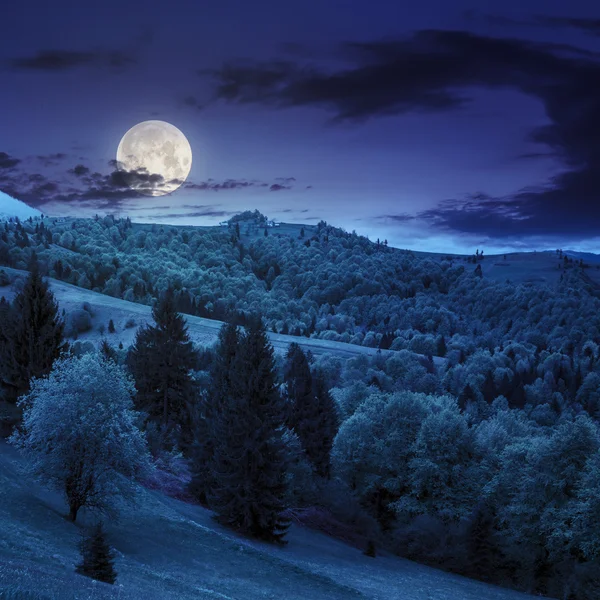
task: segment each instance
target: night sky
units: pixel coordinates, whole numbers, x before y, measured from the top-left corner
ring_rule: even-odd
[[[597,2],[578,0],[559,0],[452,1],[424,0],[414,3],[378,0],[197,0],[160,2],[108,0],[102,2],[9,0],[0,13],[0,189],[51,215],[119,214],[138,221],[186,224],[213,224],[241,210],[255,208],[280,221],[315,223],[321,219],[401,248],[454,252],[568,248],[600,252],[600,11]],[[170,122],[184,132],[193,149],[193,167],[187,182],[175,193],[157,198],[135,196],[113,162],[120,139],[131,126],[151,118]]]

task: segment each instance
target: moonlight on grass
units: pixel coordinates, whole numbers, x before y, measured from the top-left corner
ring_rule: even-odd
[[[143,194],[150,196],[161,196],[174,192],[184,183],[190,172],[192,161],[192,152],[190,144],[184,134],[176,127],[166,122],[157,120],[150,120],[139,123],[127,131],[120,142],[117,152],[117,164],[119,169],[135,175],[127,179],[131,188]]]

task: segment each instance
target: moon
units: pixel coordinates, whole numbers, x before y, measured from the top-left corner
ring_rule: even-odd
[[[192,150],[187,138],[178,128],[167,122],[158,120],[148,120],[137,124],[127,131],[120,142],[117,151],[117,165],[123,176],[124,184],[147,196],[161,196],[174,192],[184,183],[190,172],[192,164]]]

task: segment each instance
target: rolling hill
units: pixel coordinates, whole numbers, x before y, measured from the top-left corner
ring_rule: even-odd
[[[84,303],[88,303],[92,311],[92,329],[77,336],[78,341],[84,342],[88,341],[97,346],[104,336],[113,347],[121,343],[126,348],[132,344],[138,327],[152,322],[151,307],[149,306],[123,300],[81,288],[53,279],[49,279],[51,289],[60,305],[67,315],[82,307]],[[285,353],[289,345],[294,342],[298,344],[306,351],[310,350],[313,355],[330,354],[344,358],[362,355],[371,356],[377,354],[377,349],[340,342],[273,333],[269,332],[269,338],[276,353]],[[190,315],[185,315],[189,330],[190,337],[195,344],[207,346],[216,342],[218,334],[223,322]],[[16,285],[0,287],[0,295],[11,301],[16,293]],[[27,272],[5,267],[2,269],[13,278],[27,277]],[[101,325],[106,331],[111,318],[117,328],[114,334],[100,332]],[[435,365],[445,364],[445,358],[433,357]],[[390,350],[383,350],[384,353],[394,352]]]

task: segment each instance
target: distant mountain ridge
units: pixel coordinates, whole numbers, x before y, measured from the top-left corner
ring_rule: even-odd
[[[32,217],[39,217],[42,213],[38,210],[29,206],[25,203],[10,196],[1,191],[0,192],[0,220],[5,220],[13,217],[17,217],[22,220]]]

